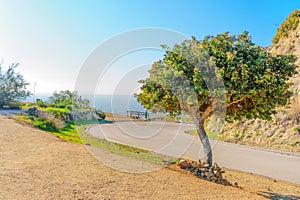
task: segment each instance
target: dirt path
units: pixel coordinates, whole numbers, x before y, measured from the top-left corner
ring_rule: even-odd
[[[226,176],[229,181],[237,181],[243,189],[220,185],[198,179],[192,175],[180,170],[175,166],[149,173],[137,174],[124,173],[111,169],[100,163],[88,153],[84,146],[64,142],[54,136],[30,127],[19,124],[10,119],[5,118],[0,116],[0,199],[234,199],[265,199],[264,195],[267,197],[278,197],[285,194],[291,198],[296,198],[300,196],[300,187],[295,185],[271,180],[246,174],[234,172],[226,172]],[[130,162],[135,166],[131,159],[127,161]]]

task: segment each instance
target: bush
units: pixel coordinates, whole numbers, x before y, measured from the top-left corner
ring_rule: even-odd
[[[70,112],[71,111],[65,108],[59,108],[47,107],[49,108],[41,109],[41,110],[53,115],[54,115],[55,118],[65,121],[65,122],[68,121]]]
[[[11,103],[7,105],[3,105],[2,108],[5,109],[20,109],[21,104],[18,102],[11,102]]]
[[[75,108],[74,107],[73,105],[67,105],[66,108],[71,111]]]
[[[103,112],[100,110],[96,110],[96,113],[99,117],[100,118],[103,120],[104,120],[106,116],[105,116],[104,112]]]
[[[36,104],[38,107],[45,108],[49,106],[43,101],[44,100],[39,99],[36,100]]]
[[[40,127],[46,126],[44,123],[49,123],[53,124],[51,126],[55,127],[55,130],[59,130],[63,128],[68,118],[67,115],[68,111],[64,109],[53,108],[39,109],[35,107],[31,108],[29,108],[26,112],[28,115],[33,117],[35,117],[31,119],[35,122],[36,121],[47,121],[41,124],[39,122],[38,123],[33,125],[39,128]],[[40,128],[44,130],[46,129]]]
[[[32,108],[28,108],[26,111],[26,113],[30,116],[38,117],[38,112],[39,112],[37,108],[35,107],[30,107]]]
[[[273,44],[277,44],[281,38],[287,37],[290,30],[295,30],[298,26],[300,19],[300,10],[297,10],[292,13],[291,13],[284,23],[279,27],[277,33],[272,40]]]
[[[58,130],[55,125],[52,121],[38,118],[35,118],[33,124],[36,127],[43,130],[51,132],[56,132]]]
[[[66,108],[66,105],[65,105],[61,103],[57,104],[55,104],[54,107],[57,108]]]

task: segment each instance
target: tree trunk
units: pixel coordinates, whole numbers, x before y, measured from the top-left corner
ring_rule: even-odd
[[[197,132],[199,136],[201,142],[202,142],[204,150],[206,162],[208,163],[211,168],[212,164],[212,152],[210,143],[207,135],[204,128],[204,122],[203,122],[196,118],[194,121],[196,126]]]

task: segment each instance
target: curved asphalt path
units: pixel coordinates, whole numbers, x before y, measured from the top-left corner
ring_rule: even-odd
[[[187,124],[156,121],[147,122],[131,120],[120,120],[113,123],[101,124],[92,126],[88,129],[89,133],[96,137],[105,138],[112,141],[153,151],[170,156],[178,157],[182,157],[194,160],[198,160],[199,158],[203,158],[203,152],[202,145],[197,137],[183,133],[186,130],[191,130],[196,128],[193,124]],[[265,149],[258,148],[212,140],[211,141],[213,152],[213,162],[216,162],[226,168],[251,173],[289,182],[297,184],[300,184],[300,154],[291,153]]]
[[[9,109],[0,109],[0,115],[2,115],[8,117],[16,115],[19,115],[25,113],[25,111],[23,110]]]

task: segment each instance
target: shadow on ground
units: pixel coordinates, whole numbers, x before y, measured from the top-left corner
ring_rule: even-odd
[[[259,191],[261,192],[256,193],[259,195],[272,200],[300,200],[300,196],[288,195],[282,195],[277,193],[269,192]]]

